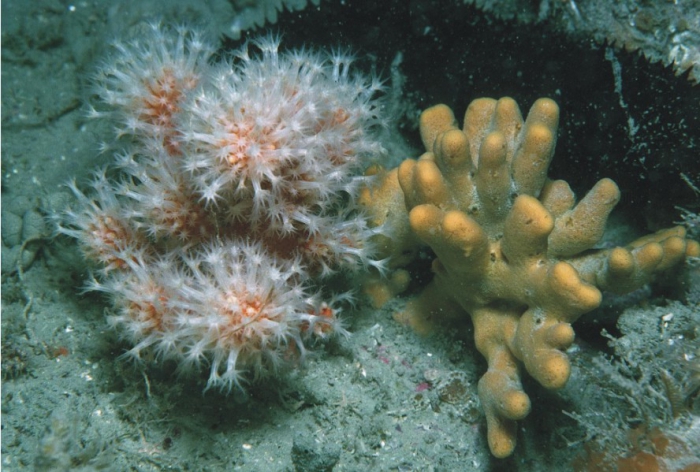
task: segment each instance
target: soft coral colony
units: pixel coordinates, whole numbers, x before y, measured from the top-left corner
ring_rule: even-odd
[[[95,116],[111,118],[117,125],[118,147],[115,166],[96,175],[87,195],[71,185],[79,203],[63,216],[60,231],[78,239],[86,256],[101,266],[90,288],[108,293],[115,305],[110,320],[133,345],[130,354],[137,359],[147,350],[164,359],[174,359],[183,371],[209,367],[208,387],[228,389],[239,384],[245,371],[258,377],[302,356],[309,338],[344,332],[338,318],[339,304],[348,294],[321,294],[314,282],[334,272],[378,265],[371,257],[370,238],[374,233],[352,203],[360,178],[354,176],[363,159],[383,151],[372,131],[379,125],[375,95],[381,84],[350,71],[351,57],[341,53],[324,56],[307,51],[280,53],[278,40],[269,36],[242,47],[229,59],[212,64],[213,47],[196,32],[183,28],[165,28],[154,23],[135,41],[115,44],[115,53],[96,76],[96,93],[109,110],[92,112]]]
[[[522,367],[546,389],[559,389],[567,383],[571,370],[566,352],[575,339],[571,323],[601,304],[601,289],[617,293],[629,292],[650,281],[654,274],[673,267],[687,257],[700,255],[700,244],[687,238],[683,227],[670,228],[641,238],[624,247],[597,250],[608,216],[620,198],[618,187],[609,179],[602,179],[578,202],[566,181],[547,179],[547,171],[554,152],[559,115],[558,105],[549,99],[537,100],[524,121],[517,105],[510,97],[497,100],[482,98],[470,103],[460,130],[451,109],[441,104],[423,112],[420,122],[421,137],[427,152],[417,160],[409,159],[391,171],[375,167],[368,172],[375,175],[375,182],[361,192],[361,202],[371,211],[373,223],[384,228],[377,244],[396,273],[384,283],[379,278],[365,287],[380,305],[388,294],[401,288],[401,266],[408,263],[422,244],[430,247],[436,255],[432,265],[433,279],[421,294],[411,300],[396,318],[425,334],[450,318],[461,320],[469,316],[474,327],[475,346],[487,360],[488,369],[478,383],[478,394],[486,415],[489,447],[497,458],[512,455],[516,442],[516,421],[528,415],[532,404],[521,383]]]

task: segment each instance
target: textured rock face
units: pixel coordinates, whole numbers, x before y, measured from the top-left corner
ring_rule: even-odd
[[[608,216],[620,198],[615,182],[603,178],[578,203],[567,182],[548,180],[547,171],[554,152],[559,114],[558,106],[550,99],[538,99],[524,121],[516,104],[511,98],[474,100],[468,108],[460,130],[450,108],[441,104],[423,112],[420,123],[422,140],[427,151],[417,160],[407,159],[395,171],[372,170],[378,177],[361,194],[361,203],[368,209],[374,224],[383,225],[384,240],[379,244],[393,260],[411,254],[420,243],[428,245],[437,256],[433,263],[434,280],[395,317],[425,334],[447,317],[470,316],[474,326],[476,346],[488,361],[488,370],[480,380],[478,390],[487,417],[489,445],[494,456],[505,457],[514,452],[517,421],[530,412],[530,399],[521,387],[521,367],[547,389],[563,388],[571,372],[566,350],[575,340],[571,323],[600,304],[602,291],[627,292],[647,283],[656,272],[669,268],[689,255],[699,255],[700,245],[685,238],[684,228],[676,227],[640,239],[627,246],[601,250],[593,249],[603,234]]]

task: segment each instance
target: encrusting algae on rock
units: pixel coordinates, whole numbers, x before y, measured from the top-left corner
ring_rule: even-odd
[[[397,270],[399,280],[406,278],[401,267],[413,258],[422,244],[430,247],[436,255],[432,265],[433,280],[394,317],[421,333],[428,333],[445,319],[469,316],[474,326],[476,346],[488,362],[488,369],[479,382],[478,391],[487,419],[489,448],[495,457],[511,456],[516,444],[516,421],[527,416],[532,405],[521,384],[521,366],[546,389],[563,388],[570,375],[570,363],[564,351],[575,341],[571,323],[601,304],[601,290],[624,294],[649,282],[654,275],[700,253],[700,244],[687,238],[682,226],[664,230],[637,240],[624,247],[594,249],[603,234],[608,216],[620,198],[618,187],[611,179],[602,179],[578,202],[566,181],[547,179],[547,171],[554,153],[559,116],[558,104],[549,99],[537,99],[524,122],[516,102],[510,98],[494,99],[483,98],[473,101],[466,111],[463,128],[459,129],[451,109],[441,104],[425,110],[420,119],[421,138],[427,151],[418,160],[408,159],[391,171],[375,167],[367,172],[375,178],[360,194],[360,203],[368,210],[371,222],[383,232],[376,239],[382,255],[389,258],[388,266]],[[367,284],[367,293],[375,297],[377,306],[406,285],[396,284],[391,275],[384,288],[380,277]]]

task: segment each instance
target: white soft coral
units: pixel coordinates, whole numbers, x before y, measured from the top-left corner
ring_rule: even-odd
[[[231,216],[247,218],[254,224],[264,225],[267,230],[285,234],[293,233],[304,225],[307,215],[317,213],[337,201],[338,194],[352,187],[353,173],[365,157],[380,152],[381,148],[366,130],[379,123],[377,102],[372,97],[379,88],[378,82],[349,74],[350,57],[341,55],[327,57],[303,51],[279,53],[279,40],[269,37],[246,45],[237,52],[235,61],[220,65],[207,85],[185,103],[180,126],[180,136],[186,157],[184,166],[194,174],[197,188],[206,201],[233,206],[240,213]],[[260,54],[251,53],[252,44],[260,50]]]
[[[188,93],[199,86],[208,75],[208,62],[215,49],[200,32],[183,27],[164,27],[157,23],[143,24],[138,36],[128,42],[116,42],[112,45],[114,50],[113,54],[99,70],[94,79],[96,93],[103,103],[111,107],[109,112],[94,112],[95,116],[112,115],[117,119],[117,135],[130,135],[140,138],[159,139],[169,146],[173,145],[174,130],[173,118],[180,110],[180,104]]]
[[[312,295],[298,280],[300,274],[298,262],[274,260],[259,244],[239,244],[209,245],[187,253],[174,254],[146,266],[136,265],[101,286],[101,290],[110,293],[116,301],[115,314],[110,317],[111,323],[120,328],[125,338],[134,345],[129,354],[139,359],[142,351],[152,347],[161,358],[177,360],[181,370],[196,369],[207,362],[211,365],[208,386],[229,389],[240,384],[239,373],[251,370],[257,376],[277,371],[279,365],[297,359],[304,351],[303,339],[322,327],[337,326],[336,309],[326,305],[324,313],[316,313],[319,295]]]
[[[110,109],[93,115],[116,119],[119,150],[115,154],[114,182],[102,171],[92,182],[93,193],[84,194],[71,184],[78,205],[64,214],[59,231],[79,240],[87,258],[99,263],[100,269],[90,288],[110,295],[114,305],[110,321],[133,346],[128,355],[143,360],[145,351],[175,362],[182,372],[209,368],[208,386],[227,390],[240,385],[244,371],[258,378],[302,357],[308,340],[345,332],[338,317],[340,303],[348,299],[348,295],[321,294],[320,279],[331,272],[379,264],[372,259],[371,235],[365,218],[352,202],[360,177],[353,175],[364,158],[382,151],[372,129],[381,123],[374,94],[380,89],[379,82],[350,73],[350,57],[339,53],[326,57],[306,51],[279,53],[279,40],[268,37],[243,46],[233,59],[217,65],[208,64],[213,50],[196,31],[148,25],[144,37],[116,45],[116,53],[97,75],[98,96]]]

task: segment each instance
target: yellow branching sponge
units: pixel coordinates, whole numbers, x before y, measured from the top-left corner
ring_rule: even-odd
[[[571,323],[601,303],[601,289],[621,293],[633,290],[648,282],[655,273],[673,266],[688,256],[699,256],[700,244],[686,239],[683,227],[665,230],[638,240],[625,247],[593,250],[602,236],[607,219],[620,197],[617,185],[607,178],[600,181],[577,203],[567,182],[547,179],[547,171],[554,152],[559,114],[557,103],[549,99],[537,99],[524,122],[516,102],[509,97],[496,100],[484,98],[473,101],[466,111],[463,129],[459,129],[451,109],[441,104],[424,111],[420,121],[421,136],[427,152],[417,160],[409,159],[392,171],[372,169],[375,179],[359,196],[376,225],[384,225],[384,255],[390,258],[390,267],[401,267],[421,243],[429,245],[437,256],[432,265],[434,278],[418,297],[412,299],[396,318],[425,334],[447,317],[470,316],[474,326],[476,346],[489,364],[477,387],[487,420],[489,445],[494,457],[507,457],[513,452],[516,441],[516,422],[530,412],[530,399],[521,386],[521,367],[547,389],[563,388],[570,376],[570,365],[565,351],[575,339]]]

